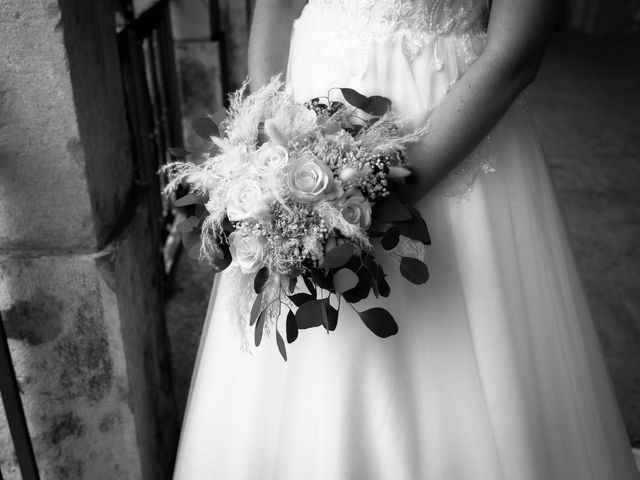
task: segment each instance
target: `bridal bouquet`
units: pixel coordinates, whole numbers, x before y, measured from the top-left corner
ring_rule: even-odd
[[[384,308],[356,309],[353,305],[373,293],[376,297],[390,295],[390,290],[378,257],[384,253],[396,259],[401,275],[417,285],[428,280],[428,269],[420,259],[396,253],[401,236],[426,244],[430,243],[427,227],[417,210],[400,202],[394,192],[410,172],[403,156],[404,147],[425,132],[400,133],[401,119],[392,111],[390,100],[379,96],[366,97],[347,87],[332,89],[326,97],[313,99],[305,104],[296,103],[282,88],[281,80],[276,79],[253,94],[246,95],[246,85],[231,96],[226,118],[218,124],[210,117],[193,122],[194,131],[209,142],[210,149],[197,155],[180,149],[170,150],[175,157],[197,160],[172,162],[163,169],[170,180],[164,192],[168,195],[188,185],[189,193],[175,201],[176,206],[196,205],[195,214],[178,226],[190,243],[200,239],[194,248],[219,271],[231,266],[251,278],[256,296],[246,322],[253,328],[256,347],[260,343],[265,329],[273,326],[279,351],[287,359],[282,329],[289,344],[297,338],[298,330],[322,326],[328,331],[336,329],[340,305],[345,301],[355,309],[366,326],[380,337],[387,337],[399,331],[394,318]],[[279,318],[287,318],[285,327],[277,325]],[[286,317],[281,316],[283,308],[288,310]]]

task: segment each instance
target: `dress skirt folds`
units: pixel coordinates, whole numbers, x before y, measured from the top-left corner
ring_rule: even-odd
[[[272,340],[248,352],[241,349],[228,298],[231,293],[229,272],[217,275],[199,353],[174,476],[176,480],[569,480],[632,480],[638,476],[558,208],[543,155],[524,99],[517,101],[474,154],[417,205],[429,226],[433,242],[425,251],[431,279],[423,286],[410,285],[392,268],[387,268],[390,298],[362,302],[387,308],[398,321],[399,334],[383,340],[372,334],[350,308],[341,308],[337,330],[327,335],[322,329],[304,330],[288,350],[288,362],[284,362]],[[464,10],[438,10],[440,17],[463,11],[460,21],[448,30],[422,22],[441,1],[371,0],[312,0],[294,25],[286,85],[300,102],[326,94],[333,87],[351,87],[363,93],[389,96],[399,110],[410,115],[431,111],[482,50],[488,5],[482,0],[451,1]],[[393,17],[385,7],[411,6]]]

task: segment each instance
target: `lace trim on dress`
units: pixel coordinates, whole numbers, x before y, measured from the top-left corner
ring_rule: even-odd
[[[343,65],[352,76],[362,76],[366,72],[368,49],[371,42],[386,44],[400,41],[403,53],[408,61],[413,61],[423,50],[426,46],[432,44],[437,37],[455,35],[462,39],[464,47],[460,53],[463,61],[468,65],[476,59],[477,55],[472,47],[471,37],[483,35],[486,28],[486,2],[468,1],[452,7],[449,0],[434,0],[430,2],[415,2],[411,0],[311,0],[298,20],[306,28],[320,28],[325,39],[335,44],[336,48],[332,49],[333,61],[337,61]],[[436,45],[434,43],[434,56],[431,67],[437,72],[444,67],[444,61],[438,54]]]

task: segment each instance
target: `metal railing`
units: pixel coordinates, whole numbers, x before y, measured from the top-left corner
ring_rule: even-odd
[[[15,451],[23,480],[39,480],[39,474],[20,395],[19,387],[17,382],[3,321],[0,314],[0,390],[5,413]],[[0,480],[3,478],[0,471]]]

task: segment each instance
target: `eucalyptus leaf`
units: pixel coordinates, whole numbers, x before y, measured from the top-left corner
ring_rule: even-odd
[[[413,219],[409,209],[392,196],[388,196],[379,200],[375,205],[373,211],[373,215],[378,221],[385,222],[401,222]]]
[[[342,268],[336,272],[333,276],[333,280],[334,288],[336,292],[341,294],[352,289],[357,286],[359,279],[357,275],[354,272],[347,268]]]
[[[256,274],[254,280],[254,291],[258,294],[262,292],[264,288],[269,277],[269,269],[265,266],[260,269]]]
[[[324,268],[339,268],[344,266],[351,258],[354,252],[354,248],[352,244],[348,243],[343,243],[333,248],[328,252],[326,253],[323,264]]]
[[[398,326],[392,315],[387,310],[377,307],[358,312],[361,319],[366,326],[374,333],[378,336],[384,338],[394,335],[398,332]]]
[[[302,293],[298,293],[296,294],[290,295],[289,298],[297,307],[301,307],[303,304],[316,299],[310,294]]]
[[[262,300],[263,296],[261,292],[256,298],[253,304],[250,315],[250,326],[253,326],[262,312]]]
[[[289,280],[288,286],[288,290],[291,294],[295,289],[297,284],[297,277],[290,277]]]
[[[176,158],[184,158],[193,153],[183,148],[175,147],[170,147],[168,150],[170,154],[171,155]]]
[[[261,312],[259,316],[255,326],[254,338],[256,347],[260,345],[262,339],[266,318],[266,314],[267,310],[266,309]]]
[[[299,308],[295,314],[295,319],[299,329],[304,329],[316,327],[323,325],[323,313],[324,309],[323,300],[312,300],[305,303]]]
[[[201,244],[199,241],[195,243],[189,248],[188,255],[189,257],[194,259],[196,260],[200,260],[201,256]]]
[[[306,286],[313,298],[313,299],[317,299],[317,294],[315,286],[311,279],[306,276],[307,275],[302,275],[303,280]]]
[[[429,277],[429,270],[425,263],[418,259],[409,257],[402,257],[400,264],[400,272],[406,279],[415,284],[422,284],[426,283]]]
[[[378,116],[382,116],[389,112],[391,108],[392,104],[388,98],[380,96],[370,96],[367,100],[364,106],[365,107],[361,107],[364,111],[372,115]]]
[[[430,235],[426,224],[420,213],[414,207],[406,207],[411,214],[411,218],[406,221],[398,222],[394,223],[395,227],[399,230],[400,234],[404,236],[421,242],[426,245],[431,245],[431,240]]]
[[[187,219],[186,219],[176,225],[176,229],[178,232],[185,233],[190,232],[192,231],[194,227],[191,222]]]
[[[397,246],[399,242],[400,230],[396,227],[390,227],[384,234],[381,241],[381,245],[387,250],[391,250]]]
[[[323,303],[324,309],[326,313],[326,322],[325,326],[329,331],[333,331],[336,329],[338,321],[338,314],[339,314],[338,310],[331,305],[329,299],[323,299]]]
[[[355,107],[363,110],[366,106],[368,101],[367,97],[352,89],[348,88],[339,88],[346,102]]]
[[[290,343],[294,342],[298,336],[298,327],[294,313],[290,309],[286,319],[286,328],[287,342]]]
[[[212,119],[205,117],[194,119],[191,124],[192,128],[197,135],[205,140],[210,141],[212,137],[219,137],[220,135],[219,129],[215,122]]]
[[[183,207],[191,205],[198,204],[202,203],[202,200],[192,194],[188,194],[174,201],[173,203],[175,207]]]
[[[285,344],[283,339],[279,331],[276,330],[276,342],[281,355],[286,362],[287,360],[287,356]]]

